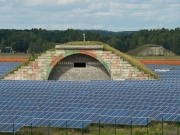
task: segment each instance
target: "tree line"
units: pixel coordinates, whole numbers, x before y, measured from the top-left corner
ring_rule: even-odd
[[[180,27],[173,29],[164,29],[166,28],[159,29],[145,30],[147,29],[136,31],[114,32],[109,31],[97,30],[76,30],[72,29],[62,30],[56,30],[34,29],[26,30],[4,29],[0,29],[0,49],[3,53],[3,48],[8,47],[12,47],[14,51],[18,52],[22,52],[39,53],[46,51],[48,49],[53,48],[55,44],[62,44],[71,41],[81,41],[83,40],[83,36],[84,32],[86,36],[86,41],[100,41],[106,43],[119,50],[123,52],[126,52],[130,50],[145,44],[154,44],[161,45],[167,49],[172,51],[178,55],[180,54]]]

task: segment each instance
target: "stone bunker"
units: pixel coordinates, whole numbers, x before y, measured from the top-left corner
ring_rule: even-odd
[[[146,79],[146,80],[156,78],[152,75],[142,70],[138,67],[133,65],[131,62],[126,60],[122,57],[113,52],[114,48],[110,50],[105,50],[104,45],[91,43],[87,43],[89,44],[84,46],[82,41],[80,45],[77,43],[73,45],[71,44],[55,45],[55,49],[46,51],[39,56],[33,61],[29,61],[28,65],[24,65],[14,72],[9,74],[4,77],[5,80],[81,80],[114,80],[137,79]]]

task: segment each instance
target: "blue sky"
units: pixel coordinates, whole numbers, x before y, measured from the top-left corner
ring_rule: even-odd
[[[69,28],[76,29],[99,29],[113,31],[127,31],[145,29],[152,29],[163,28],[161,27],[172,29],[180,26],[180,0],[0,0],[0,29],[22,29],[41,28],[51,30],[65,30]]]

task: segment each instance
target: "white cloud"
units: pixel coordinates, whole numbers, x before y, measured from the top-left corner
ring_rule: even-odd
[[[151,2],[156,3],[163,3],[165,1],[163,0],[151,0]]]
[[[22,2],[24,5],[29,6],[35,6],[50,5],[64,5],[76,3],[83,2],[83,0],[17,0],[15,1]]]
[[[71,4],[75,2],[77,2],[77,0],[57,0],[57,3],[60,4]]]
[[[159,20],[162,26],[166,26],[168,28],[179,27],[180,18],[178,17],[180,12],[180,4],[178,4],[179,0],[130,0],[127,1],[123,0],[11,0],[11,2],[7,2],[7,0],[0,0],[0,28],[19,28],[23,29],[36,27],[40,28],[49,29],[65,29],[69,28],[80,29],[100,29],[120,31],[129,30],[135,30],[143,28],[154,28]]]

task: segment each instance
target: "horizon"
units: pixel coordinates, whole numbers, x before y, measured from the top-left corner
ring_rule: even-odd
[[[64,30],[56,29],[51,29],[37,28],[31,28],[27,29],[25,28],[23,29],[9,28],[6,29],[5,27],[5,29],[1,28],[0,29],[1,30],[21,30],[19,31],[23,30],[22,31],[26,30],[30,30],[28,31],[36,29],[39,30],[54,31],[62,31],[73,30],[77,31],[75,30],[79,31],[77,30],[82,31],[103,31],[116,33],[123,32],[135,32],[143,30],[149,30],[147,31],[154,30],[163,30],[161,29],[171,30],[180,29],[180,27],[176,27],[171,29],[167,28],[153,29],[145,29],[135,30],[121,31],[113,31],[101,29],[78,29],[68,28]]]

